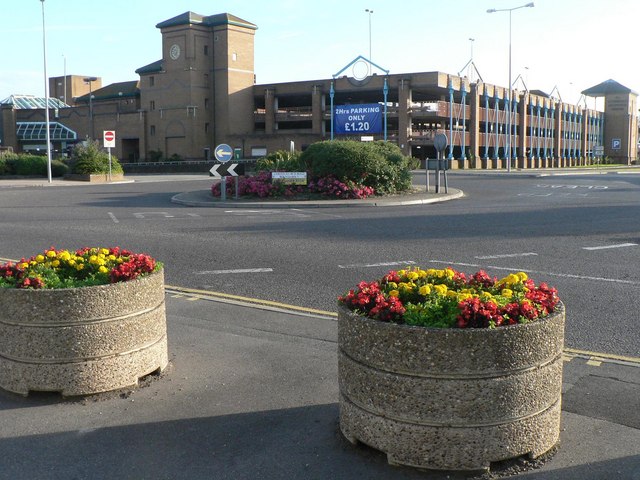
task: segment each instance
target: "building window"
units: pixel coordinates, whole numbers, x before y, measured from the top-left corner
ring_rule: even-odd
[[[151,111],[155,110],[155,101],[151,100],[149,103],[149,108]]]
[[[232,61],[235,61],[233,62],[237,61],[237,53],[234,52],[232,55]]]
[[[209,100],[210,99],[206,98],[204,100],[204,106],[205,110],[209,108]]]
[[[150,128],[150,136],[155,136],[156,132],[156,128],[155,125],[151,125]]]
[[[203,51],[205,56],[208,56],[208,45],[204,45],[204,49]]]
[[[207,123],[209,122],[205,123],[204,127],[205,133],[209,133],[209,123]]]
[[[204,76],[204,82],[206,87],[209,87],[209,75],[205,73]]]
[[[149,84],[152,88],[155,84],[155,78],[154,76],[150,76],[149,79]]]

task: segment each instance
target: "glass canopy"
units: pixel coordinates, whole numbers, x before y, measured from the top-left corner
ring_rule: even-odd
[[[17,109],[44,109],[46,104],[45,97],[38,97],[31,95],[11,95],[0,102],[0,104],[7,104],[12,105]],[[49,108],[53,109],[70,107],[59,99],[50,97],[49,100]]]
[[[46,122],[16,122],[16,134],[18,139],[22,141],[35,140],[41,140],[46,141]],[[77,139],[77,134],[73,131],[60,123],[56,122],[50,122],[50,141],[68,141]]]

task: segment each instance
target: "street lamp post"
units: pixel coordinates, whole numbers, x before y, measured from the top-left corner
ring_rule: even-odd
[[[534,7],[534,2],[529,2],[529,3],[516,7],[504,9],[488,9],[486,13],[492,13],[505,11],[509,13],[509,46],[508,77],[508,85],[507,116],[507,130],[506,143],[507,169],[509,173],[511,170],[511,144],[510,146],[512,125],[511,126],[512,90],[511,82],[512,70],[512,44],[511,40],[512,36],[512,11],[523,8],[527,8]]]
[[[90,122],[91,136],[91,140],[95,139],[94,138],[94,122],[92,102],[93,97],[92,92],[92,82],[96,81],[98,77],[86,77],[83,79],[86,84],[88,82],[90,91],[89,94],[89,110]]]
[[[369,57],[368,59],[370,63],[372,60],[372,36],[371,21],[371,17],[373,13],[373,10],[367,9],[365,9],[365,12],[369,14]]]
[[[48,183],[52,182],[51,151],[50,124],[49,109],[49,88],[47,74],[46,44],[45,13],[44,2],[45,0],[41,0],[42,18],[43,40],[43,60],[44,72],[45,94],[45,116],[46,138],[47,166]]]

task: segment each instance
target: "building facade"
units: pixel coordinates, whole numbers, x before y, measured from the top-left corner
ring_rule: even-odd
[[[223,143],[232,146],[245,158],[255,158],[280,149],[289,150],[292,144],[299,150],[316,141],[346,138],[363,140],[384,139],[397,143],[405,154],[422,159],[435,157],[434,137],[444,133],[449,140],[445,154],[455,168],[503,168],[511,158],[511,166],[522,168],[578,165],[592,163],[602,155],[629,165],[637,161],[638,126],[636,93],[612,80],[583,91],[585,95],[605,97],[604,112],[566,103],[540,91],[514,90],[441,72],[391,74],[359,57],[353,68],[365,61],[368,75],[337,75],[329,79],[256,85],[255,81],[254,48],[256,25],[227,13],[205,16],[187,12],[156,25],[162,36],[162,58],[136,70],[139,80],[102,86],[99,78],[72,76],[51,78],[51,97],[63,103],[52,108],[52,121],[72,132],[76,138],[52,136],[54,150],[63,152],[68,144],[90,138],[101,138],[103,130],[116,130],[116,155],[124,162],[141,162],[157,156],[196,160],[211,159],[215,146]],[[384,132],[368,135],[335,135],[333,106],[373,104],[384,105]],[[24,123],[35,124],[44,120],[43,108],[19,109],[10,102],[3,102],[0,129],[1,146],[11,145],[16,151],[28,150],[37,140],[24,138]]]

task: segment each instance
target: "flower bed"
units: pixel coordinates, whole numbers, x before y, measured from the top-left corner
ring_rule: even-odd
[[[498,280],[481,271],[469,277],[452,269],[429,270],[413,269],[389,273],[378,281],[361,283],[338,300],[338,363],[340,399],[340,428],[345,437],[353,443],[361,442],[385,452],[389,463],[433,469],[458,470],[489,470],[491,463],[525,455],[537,457],[553,448],[559,440],[560,426],[565,310],[554,289],[542,284],[537,286],[524,273],[512,274]]]
[[[449,268],[442,270],[413,268],[408,270],[392,271],[380,279],[372,282],[363,282],[343,296],[339,297],[339,301],[352,310],[378,320],[430,327],[491,328],[529,322],[546,316],[553,312],[559,300],[556,289],[542,283],[538,286],[523,272],[511,274],[501,279],[491,278],[482,270],[468,277],[462,272]]]
[[[375,194],[374,188],[351,181],[343,182],[331,176],[314,179],[306,185],[289,185],[279,181],[272,181],[271,172],[262,171],[254,176],[240,177],[238,185],[238,195],[242,197],[253,197],[264,198],[268,197],[294,199],[298,198],[307,199],[311,196],[330,199],[363,199]],[[221,183],[216,183],[211,188],[213,196],[217,197],[221,196]],[[233,195],[235,187],[227,182],[227,196]]]
[[[66,250],[57,250],[53,247],[41,253],[33,256],[28,259],[23,258],[17,263],[10,262],[0,265],[0,287],[29,288],[35,289],[44,288],[69,288],[113,283],[135,279],[139,276],[151,273],[162,266],[151,257],[145,254],[137,254],[118,247],[108,248],[86,247],[73,252]]]

